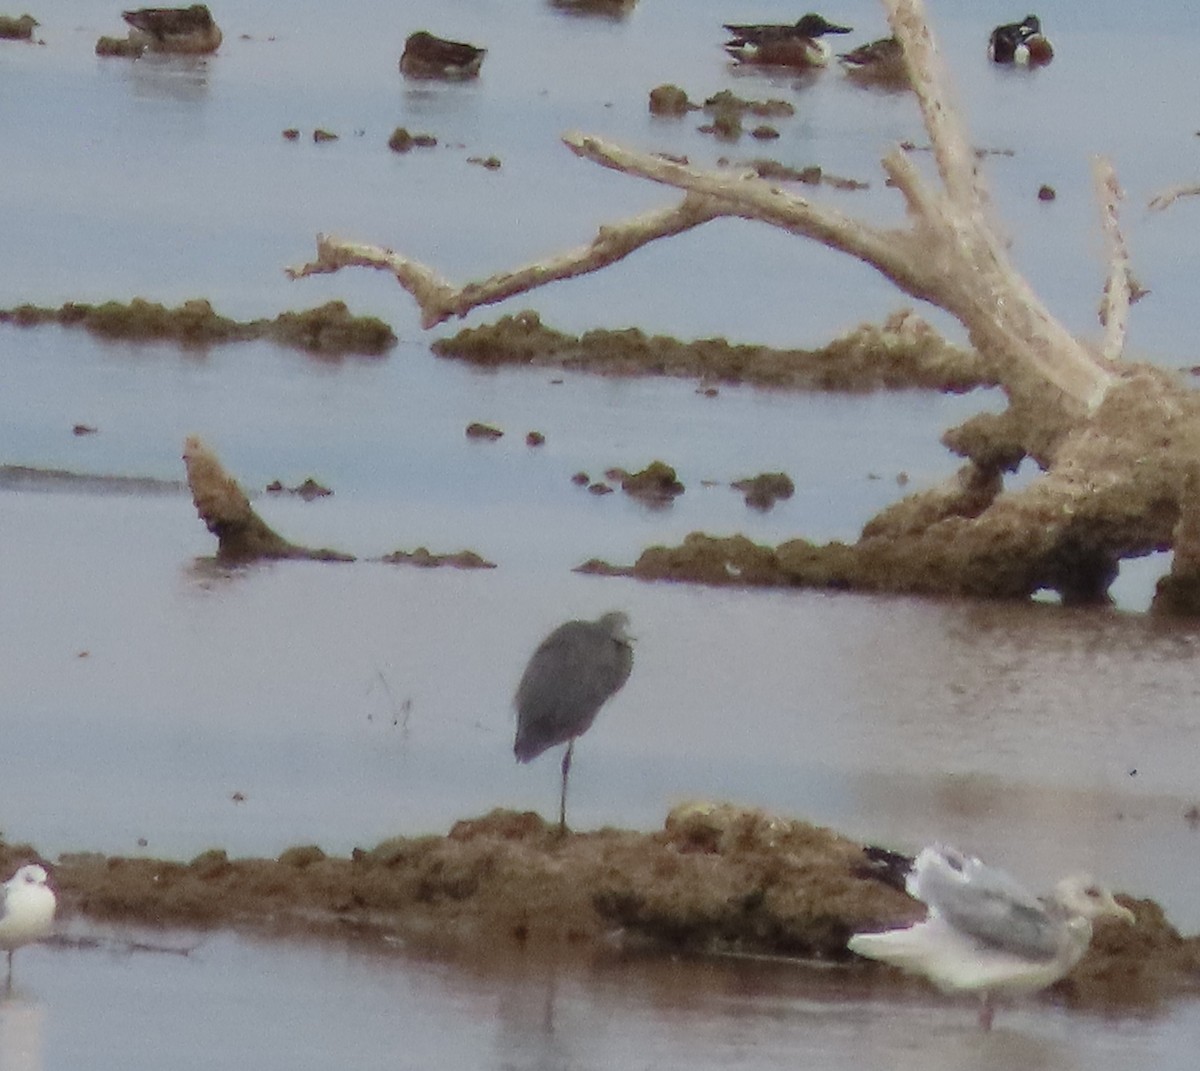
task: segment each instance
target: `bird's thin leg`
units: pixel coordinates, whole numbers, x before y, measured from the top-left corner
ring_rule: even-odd
[[[995,1007],[990,994],[985,992],[980,1008],[979,1017],[979,1022],[982,1029],[986,1031],[991,1031],[995,1013]]]
[[[5,988],[6,994],[11,993],[12,987],[13,953],[11,949],[7,953],[7,970]]]
[[[562,762],[562,786],[560,802],[560,835],[565,835],[567,831],[565,810],[568,778],[573,754],[574,738],[572,737],[568,743]]]

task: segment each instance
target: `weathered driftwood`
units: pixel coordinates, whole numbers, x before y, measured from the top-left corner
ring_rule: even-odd
[[[1163,372],[1120,365],[1130,304],[1142,292],[1132,278],[1118,219],[1119,186],[1109,164],[1098,160],[1093,169],[1111,261],[1099,311],[1104,333],[1099,347],[1073,336],[1046,309],[1008,258],[1006,242],[994,224],[979,164],[946,91],[941,61],[918,0],[883,0],[893,32],[900,42],[933,151],[939,186],[932,188],[898,147],[881,164],[905,205],[908,226],[885,228],[859,221],[748,173],[708,172],[579,133],[563,140],[577,156],[684,191],[677,206],[604,227],[589,246],[456,288],[425,266],[389,250],[320,237],[317,260],[293,271],[295,277],[356,264],[389,270],[416,299],[427,326],[559,279],[601,269],[648,243],[723,216],[761,221],[853,255],[876,268],[904,291],[955,315],[1011,400],[1006,414],[979,417],[947,433],[945,442],[969,464],[950,485],[910,496],[870,522],[856,546],[754,548],[744,560],[729,552],[730,541],[692,537],[683,548],[647,552],[632,572],[731,584],[767,582],[1020,597],[1050,587],[1070,601],[1103,600],[1121,558],[1172,547],[1196,496],[1184,491],[1200,456],[1200,408],[1195,394]],[[1001,475],[1027,457],[1035,459],[1045,473],[1024,490],[1006,492]],[[1196,555],[1180,555],[1177,570],[1196,569]]]
[[[1168,207],[1181,198],[1200,195],[1200,185],[1189,184],[1175,186],[1163,191],[1151,199],[1148,204],[1148,208],[1153,211],[1160,211]]]
[[[314,550],[292,544],[273,531],[253,510],[247,497],[234,478],[226,472],[214,453],[196,436],[189,436],[185,442],[183,457],[187,473],[187,479],[198,514],[208,529],[218,538],[218,557],[223,561],[244,562],[260,559],[309,559],[351,561],[354,557],[330,550]]]

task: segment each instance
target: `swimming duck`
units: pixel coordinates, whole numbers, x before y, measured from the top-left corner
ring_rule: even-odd
[[[477,77],[487,49],[464,43],[442,39],[425,31],[416,31],[408,37],[399,64],[400,73],[413,78],[467,79]]]
[[[1049,41],[1042,32],[1039,18],[1031,13],[1020,23],[1002,25],[994,29],[989,39],[988,54],[992,61],[1000,64],[1041,65],[1049,62],[1053,57],[1053,49]]]
[[[902,47],[896,37],[888,37],[871,42],[838,56],[847,74],[857,81],[901,88],[910,85]]]
[[[827,34],[851,33],[851,28],[832,24],[818,14],[808,13],[791,25],[765,24],[744,25],[738,24],[725,24],[724,28],[733,36],[724,46],[727,53],[741,63],[802,68],[822,67],[827,64],[832,53],[828,44],[820,38]]]
[[[122,18],[131,25],[130,40],[152,51],[169,53],[202,54],[215,52],[222,42],[222,34],[206,5],[197,4],[184,8],[148,8],[122,12]]]

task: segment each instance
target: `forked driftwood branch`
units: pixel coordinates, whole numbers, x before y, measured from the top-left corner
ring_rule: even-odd
[[[647,213],[618,224],[602,226],[590,244],[457,288],[429,267],[407,256],[373,245],[349,242],[326,235],[318,235],[316,261],[286,270],[291,278],[334,272],[349,266],[369,267],[392,272],[401,286],[414,297],[422,314],[422,326],[427,329],[454,317],[463,317],[476,307],[498,303],[541,286],[599,270],[620,260],[654,240],[677,235],[724,214],[719,205],[705,204],[702,198],[690,196],[674,208]]]
[[[1152,211],[1160,211],[1172,205],[1175,201],[1185,197],[1200,195],[1200,185],[1179,185],[1165,190],[1151,199],[1148,204],[1148,208]]]

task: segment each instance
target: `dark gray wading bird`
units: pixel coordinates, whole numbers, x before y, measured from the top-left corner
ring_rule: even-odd
[[[589,729],[601,707],[627,682],[632,666],[632,640],[627,631],[630,620],[624,612],[609,612],[594,621],[572,620],[558,627],[541,642],[525,670],[513,700],[519,717],[513,752],[520,763],[529,762],[557,744],[568,744],[562,761],[562,786],[560,804],[560,832],[566,832],[565,801],[575,739]]]

